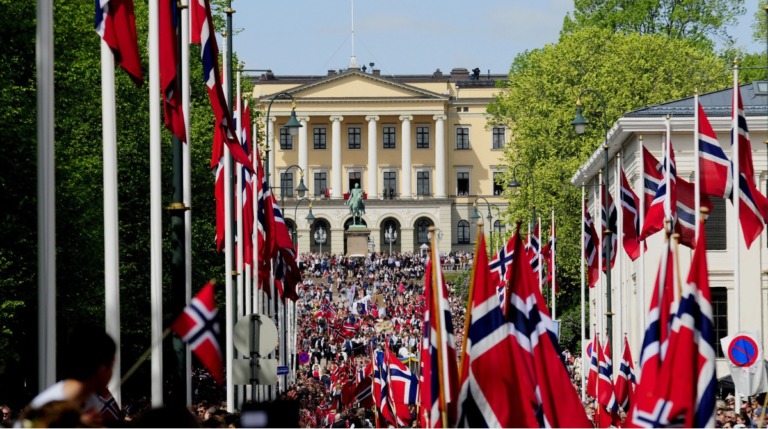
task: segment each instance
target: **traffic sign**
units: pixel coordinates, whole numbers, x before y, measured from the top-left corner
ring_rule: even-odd
[[[237,322],[234,328],[233,342],[237,350],[244,355],[250,356],[253,351],[261,356],[265,356],[276,348],[278,337],[277,329],[273,321],[268,316],[261,314],[251,314],[243,317]],[[257,334],[258,340],[258,344],[252,344],[253,335],[252,331],[252,327],[258,327],[259,330]]]
[[[310,357],[308,353],[306,352],[301,352],[298,357],[300,364],[305,365],[309,363],[310,359]]]
[[[277,374],[278,376],[283,375],[287,375],[289,372],[289,367],[287,366],[278,366],[277,369]]]
[[[743,335],[737,335],[733,339],[728,347],[728,357],[732,364],[739,367],[747,367],[751,366],[756,362],[759,355],[759,349],[754,339],[749,336]]]

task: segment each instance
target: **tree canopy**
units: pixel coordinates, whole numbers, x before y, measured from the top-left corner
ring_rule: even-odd
[[[685,39],[703,47],[712,47],[714,41],[719,40],[727,42],[731,40],[726,27],[734,24],[737,17],[745,13],[744,0],[575,0],[575,9],[573,16],[567,15],[564,20],[563,33],[567,34],[589,26],[603,28],[616,32],[646,34],[660,34],[679,39]]]

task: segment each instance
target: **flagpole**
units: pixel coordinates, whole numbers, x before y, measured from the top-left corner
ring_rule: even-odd
[[[460,375],[464,373],[464,366],[466,362],[466,351],[467,339],[469,335],[469,330],[471,323],[471,311],[473,307],[474,291],[474,285],[477,272],[477,261],[476,257],[473,261],[473,265],[470,278],[469,288],[467,302],[467,307],[464,328],[464,335],[462,339],[462,345],[460,361],[459,374]],[[481,216],[477,222],[477,229],[475,249],[475,255],[478,254],[480,241],[483,234],[483,221]]]
[[[235,271],[232,275],[236,275],[235,302],[235,308],[236,316],[233,323],[235,323],[245,316],[243,299],[244,295],[244,246],[245,238],[243,234],[243,224],[244,220],[243,213],[243,193],[245,189],[243,181],[243,167],[240,163],[233,161],[236,178],[233,187],[234,205],[235,213],[236,245],[236,252]],[[243,107],[241,87],[241,81],[242,67],[238,66],[236,72],[236,97],[233,103],[236,109],[234,121],[236,125],[235,132],[239,143],[242,145],[243,141],[243,134],[242,111]],[[235,387],[237,395],[237,407],[242,408],[242,404],[245,399],[246,387],[237,385]],[[235,358],[239,357],[241,353],[237,353]]]
[[[151,361],[151,400],[153,408],[163,406],[163,392],[164,388],[162,334],[163,330],[162,313],[162,223],[161,154],[160,101],[159,61],[159,0],[149,0],[149,65],[150,153],[150,225],[151,253],[150,270],[151,286],[151,343],[153,347]]]
[[[104,254],[105,318],[106,332],[114,339],[116,346],[114,369],[112,376],[109,382],[109,389],[117,403],[121,404],[121,387],[119,382],[121,371],[120,301],[118,213],[116,123],[114,54],[104,40],[100,37],[101,53],[102,124],[103,152],[103,188]]]
[[[183,194],[182,200],[185,207],[191,207],[191,171],[192,167],[190,150],[191,140],[191,124],[190,105],[191,91],[189,65],[190,54],[189,50],[190,40],[190,0],[182,0],[181,21],[181,83],[181,91],[183,111],[187,142],[182,146]],[[184,220],[185,302],[188,306],[192,298],[192,223],[191,210],[184,210]],[[188,406],[192,406],[192,360],[190,347],[185,346],[185,360],[186,402]]]
[[[541,217],[537,221],[538,245],[537,255],[538,277],[539,286],[542,293],[543,291],[544,282],[543,279],[543,271],[541,255],[542,242],[541,223]]]
[[[229,147],[225,143],[224,148],[224,200],[225,222],[225,332],[225,358],[227,370],[226,379],[226,403],[228,412],[235,412],[234,379],[232,368],[234,363],[233,328],[235,312],[233,298],[233,268],[234,264],[233,257],[234,244],[233,217],[233,174],[233,162]],[[223,52],[224,56],[223,67],[223,80],[222,84],[228,108],[232,107],[231,92],[231,79],[229,43],[229,32],[225,31],[223,35],[225,39]],[[231,15],[228,13],[228,27],[231,22]]]
[[[556,265],[555,254],[556,242],[555,215],[555,211],[553,207],[552,211],[551,234],[551,240],[552,244],[551,253],[551,257],[552,279],[550,289],[551,293],[552,311],[552,320],[556,320]]]
[[[581,205],[582,209],[581,245],[581,261],[580,265],[581,283],[581,310],[580,314],[581,318],[581,337],[582,359],[581,384],[581,399],[583,403],[586,399],[585,392],[585,374],[586,365],[584,364],[583,351],[586,338],[585,327],[585,301],[586,303],[585,292],[586,283],[585,274],[585,235],[584,220],[586,215],[585,210],[585,183],[582,181],[582,201]]]
[[[637,332],[643,332],[645,325],[645,320],[646,316],[645,311],[645,259],[646,241],[641,239],[640,244],[639,277],[639,308],[638,314],[639,314],[640,325]],[[642,197],[640,199],[640,215],[641,231],[645,216],[645,187],[644,183],[645,177],[643,154],[643,137],[641,134],[638,140],[640,165],[640,175],[641,193]]]
[[[56,257],[55,183],[54,80],[54,37],[53,0],[37,0],[36,51],[37,119],[37,161],[38,257],[38,388],[41,392],[56,382]]]
[[[699,127],[699,100],[698,87],[694,91],[694,139],[693,143],[694,147],[694,181],[695,221],[697,226],[695,229],[695,241],[698,241],[699,234],[699,230],[698,226],[701,220],[701,216],[700,209],[701,205],[700,188],[700,168]]]
[[[621,153],[621,149],[616,155],[616,171],[614,183],[615,183],[618,205],[616,206],[617,218],[616,226],[617,230],[617,242],[614,250],[617,254],[616,259],[617,274],[616,276],[618,281],[616,286],[617,292],[617,297],[618,305],[616,306],[618,314],[617,321],[617,332],[622,333],[623,331],[624,303],[622,299],[623,295],[624,282],[623,273],[623,253],[621,250],[623,247],[623,216],[621,182],[621,173],[623,166]],[[613,352],[614,342],[611,342],[611,356],[617,355]],[[616,199],[613,203],[616,205]]]
[[[439,402],[443,428],[447,428],[448,423],[447,418],[446,398],[445,397],[444,387],[447,380],[444,379],[444,368],[443,363],[447,357],[443,355],[442,329],[441,318],[441,301],[439,298],[442,291],[442,281],[438,284],[438,277],[439,255],[436,246],[436,231],[434,226],[429,226],[430,236],[432,280],[431,278],[432,298],[432,313],[435,318],[435,322],[437,338],[437,354],[439,393]]]
[[[600,279],[598,283],[598,291],[596,311],[599,332],[602,333],[605,327],[602,318],[604,306],[603,302],[605,289],[603,282],[603,274],[605,254],[604,243],[604,228],[599,228],[598,266]],[[600,168],[598,175],[598,192],[599,210],[603,210],[604,204],[605,204],[604,197],[605,192],[603,188],[604,184],[603,179],[603,170]],[[598,215],[602,222],[602,214],[600,211]]]
[[[739,132],[738,115],[738,93],[739,89],[738,82],[738,60],[734,60],[732,119],[732,154],[731,158],[733,166],[733,198],[734,216],[732,221],[734,225],[734,274],[734,295],[736,303],[736,313],[734,331],[739,333],[740,329],[740,242],[740,186]]]

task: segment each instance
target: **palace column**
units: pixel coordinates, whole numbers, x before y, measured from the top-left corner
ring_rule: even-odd
[[[344,116],[337,115],[329,117],[332,122],[332,180],[331,184],[332,190],[331,199],[341,199],[343,194],[342,189],[342,166],[341,133],[341,122]]]
[[[411,155],[411,122],[414,116],[407,115],[403,115],[398,118],[402,121],[401,131],[402,137],[402,155],[401,162],[402,166],[401,179],[402,184],[401,197],[404,198],[410,198],[412,194],[411,172],[412,168]]]
[[[377,155],[378,151],[377,136],[377,121],[379,120],[379,116],[372,115],[365,118],[368,122],[368,174],[367,193],[372,198],[378,198],[378,166]]]
[[[445,120],[447,119],[446,115],[436,115],[432,118],[435,120],[435,161],[436,179],[435,198],[446,198],[445,153]]]
[[[308,187],[312,181],[309,176],[308,165],[308,123],[310,119],[308,116],[300,116],[298,119],[302,127],[299,129],[298,146],[298,164],[304,172],[305,176],[304,178]],[[318,190],[310,189],[310,197],[314,191],[316,194]]]

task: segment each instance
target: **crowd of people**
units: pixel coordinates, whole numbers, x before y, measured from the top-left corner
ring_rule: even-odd
[[[301,427],[376,427],[376,414],[372,397],[363,395],[354,389],[371,363],[373,350],[388,348],[414,373],[418,374],[423,330],[425,255],[409,253],[371,253],[365,258],[352,259],[332,254],[304,253],[298,259],[303,278],[297,303],[297,352],[307,360],[299,366],[295,379],[280,396],[280,402],[298,408],[296,424]],[[111,415],[109,397],[102,395],[111,376],[111,364],[115,345],[106,334],[91,330],[72,337],[75,349],[86,347],[82,342],[87,337],[90,349],[95,338],[103,352],[86,361],[76,357],[65,363],[65,379],[40,394],[23,410],[15,414],[9,406],[1,405],[3,427],[24,426],[159,426],[170,422],[172,426],[221,427],[243,427],[246,414],[229,413],[218,395],[208,397],[200,392],[217,390],[214,383],[204,370],[195,369],[195,398],[198,402],[192,407],[153,409],[146,398],[121,409],[113,407]],[[733,395],[717,402],[716,427],[729,428],[759,427],[763,411],[761,398],[750,398],[736,411]],[[456,348],[461,351],[466,315],[466,307],[455,283],[447,281]],[[574,388],[581,395],[581,373],[586,370],[580,357],[564,349],[563,357]],[[441,264],[458,270],[471,270],[472,253],[458,252],[441,256]],[[588,417],[594,420],[594,401],[587,399],[584,404]],[[413,427],[419,425],[415,406],[410,409]],[[620,417],[622,424],[626,416],[622,410]]]

